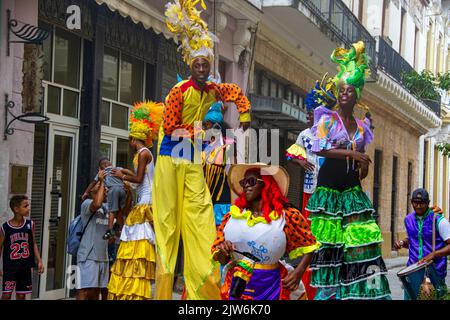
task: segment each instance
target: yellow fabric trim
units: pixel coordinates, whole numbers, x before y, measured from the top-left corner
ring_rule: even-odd
[[[155,253],[154,246],[146,239],[135,241],[121,241],[117,254],[116,262],[119,260],[133,260],[142,259],[149,262],[155,262],[156,258],[155,257]]]
[[[144,259],[122,260],[116,260],[110,272],[125,278],[141,278],[149,280],[155,280],[155,261],[148,261]]]
[[[294,156],[300,156],[306,159],[307,157],[306,152],[304,148],[296,144],[292,144],[286,151],[286,152]]]
[[[129,133],[130,137],[134,138],[138,140],[145,141],[147,140],[147,134],[140,132],[133,132],[133,131]]]
[[[240,122],[249,122],[251,121],[251,117],[250,112],[246,112],[241,114],[240,115]]]
[[[140,204],[133,207],[133,208],[128,215],[126,221],[126,225],[131,226],[135,225],[136,224],[140,224],[146,222],[150,222],[150,224],[153,220],[153,217],[152,210],[151,206],[147,204]]]
[[[318,242],[317,241],[314,245],[303,247],[299,247],[289,252],[289,258],[291,259],[295,259],[308,253],[313,252],[319,248],[320,248],[321,244]]]
[[[117,259],[111,269],[111,277],[108,286],[108,300],[149,300],[151,297],[151,285],[150,280],[155,278],[155,253],[154,246],[145,239],[137,241],[121,242],[117,255]]]
[[[263,216],[258,217],[254,217],[251,211],[247,210],[242,212],[240,208],[234,205],[230,207],[230,215],[235,219],[246,219],[247,221],[248,226],[251,227],[257,224],[258,223],[262,223],[266,224],[268,223]],[[277,220],[280,216],[275,213],[277,212],[273,211],[269,214],[269,218],[272,220]]]
[[[271,270],[280,268],[278,263],[274,264],[263,264],[255,263],[253,269],[264,270]]]

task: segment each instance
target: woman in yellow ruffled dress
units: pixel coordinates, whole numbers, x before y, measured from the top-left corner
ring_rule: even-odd
[[[162,119],[164,105],[150,102],[136,104],[131,113],[130,120],[130,146],[136,151],[133,160],[135,172],[125,169],[114,172],[114,175],[126,181],[136,184],[137,202],[127,217],[121,233],[121,241],[115,262],[111,269],[111,276],[108,286],[109,293],[108,300],[151,300],[151,280],[154,280],[155,270],[155,235],[151,224],[153,220],[152,209],[152,184],[154,168],[154,157],[148,148],[152,146],[153,140],[156,136]]]

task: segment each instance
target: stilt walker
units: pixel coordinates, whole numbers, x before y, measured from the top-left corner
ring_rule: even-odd
[[[164,118],[159,137],[158,159],[155,170],[154,191],[154,222],[156,237],[157,265],[155,299],[171,300],[172,296],[174,273],[179,246],[180,235],[182,237],[184,252],[184,276],[187,299],[220,299],[220,281],[219,266],[210,259],[210,247],[216,236],[216,231],[211,196],[205,181],[201,159],[201,147],[199,151],[199,161],[194,161],[194,125],[200,124],[212,104],[218,101],[234,102],[240,115],[240,122],[244,129],[249,128],[250,116],[250,103],[236,84],[217,84],[208,80],[213,59],[213,42],[206,23],[200,17],[200,11],[194,7],[200,1],[176,0],[166,5],[166,22],[169,30],[179,37],[184,60],[190,66],[192,77],[188,80],[179,82],[170,92],[166,98]],[[206,10],[203,0],[200,5]]]
[[[287,159],[303,167],[305,171],[304,178],[302,206],[302,214],[307,220],[309,212],[305,210],[307,204],[311,196],[314,192],[316,188],[319,169],[325,158],[318,156],[311,150],[314,137],[311,128],[314,123],[314,111],[317,107],[321,106],[331,110],[336,106],[337,100],[333,92],[335,89],[335,85],[332,79],[328,79],[325,84],[325,79],[327,75],[325,75],[321,82],[317,81],[315,87],[311,89],[306,98],[305,103],[307,110],[307,114],[308,128],[302,131],[299,135],[295,144],[291,145],[286,151],[286,155]],[[311,270],[309,267],[305,272],[302,278],[308,300],[313,300],[317,291],[310,285],[311,279]]]

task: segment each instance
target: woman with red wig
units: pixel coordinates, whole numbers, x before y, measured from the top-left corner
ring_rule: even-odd
[[[257,300],[269,300],[290,299],[290,293],[298,289],[301,278],[312,258],[314,252],[319,246],[311,232],[307,222],[297,209],[289,205],[285,196],[288,190],[289,177],[286,171],[281,167],[262,164],[238,164],[231,167],[229,173],[229,183],[234,193],[239,195],[229,212],[224,217],[218,231],[218,235],[212,247],[213,259],[226,266],[225,280],[221,290],[222,298],[228,300],[240,299]],[[298,266],[289,272],[284,264],[279,261],[287,252],[292,260],[304,255]]]

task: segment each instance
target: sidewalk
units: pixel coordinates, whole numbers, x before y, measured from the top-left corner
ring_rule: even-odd
[[[394,269],[400,267],[406,267],[407,262],[408,260],[408,256],[401,256],[394,258],[384,259],[385,264],[388,270]]]

